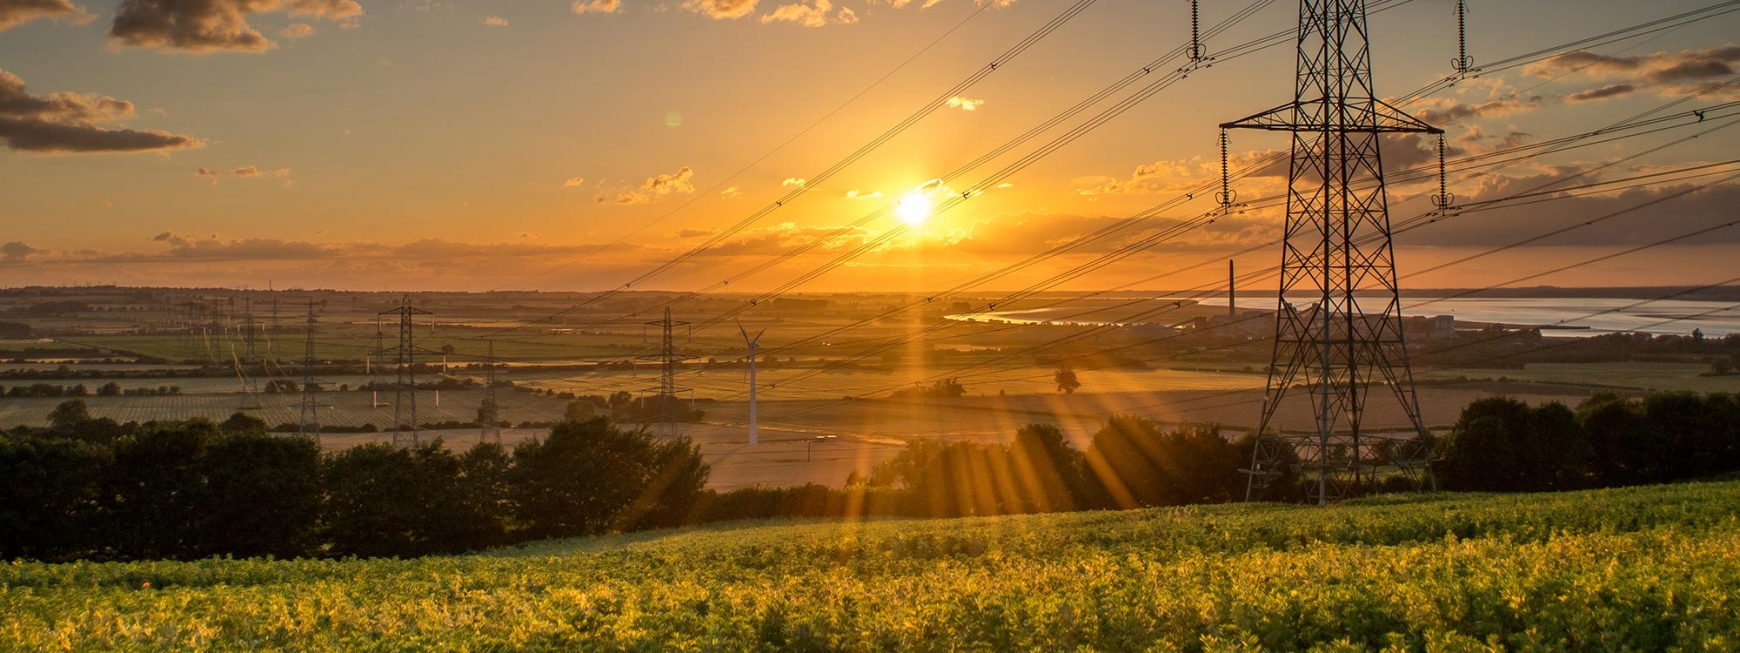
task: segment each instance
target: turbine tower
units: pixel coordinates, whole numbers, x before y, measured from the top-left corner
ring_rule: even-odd
[[[1291,103],[1220,126],[1224,129],[1256,129],[1293,134],[1274,349],[1247,487],[1247,501],[1296,464],[1320,505],[1373,486],[1386,474],[1399,473],[1419,484],[1431,482],[1429,455],[1404,342],[1380,143],[1386,134],[1444,133],[1378,99],[1373,87],[1365,0],[1300,0],[1295,94]],[[1407,433],[1373,433],[1365,423],[1368,393],[1375,383],[1400,404],[1408,422]],[[1277,409],[1290,392],[1309,394],[1316,426],[1309,433],[1270,433]]]
[[[739,322],[740,331],[747,345],[749,397],[748,427],[749,445],[758,445],[757,392],[756,369],[759,340],[766,330],[759,331],[754,337],[750,337]]]

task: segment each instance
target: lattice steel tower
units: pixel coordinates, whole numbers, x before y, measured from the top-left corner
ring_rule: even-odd
[[[485,391],[478,414],[478,421],[481,429],[479,442],[492,441],[501,444],[500,410],[496,387],[496,361],[492,339],[488,343],[488,356],[486,364]]]
[[[668,433],[671,429],[671,424],[677,421],[671,413],[681,405],[678,394],[689,389],[677,387],[675,381],[676,372],[679,366],[687,357],[677,355],[675,348],[674,331],[676,327],[688,326],[689,322],[673,321],[671,308],[665,307],[663,313],[663,319],[644,323],[661,329],[661,351],[657,358],[660,365],[660,383],[656,390],[655,400],[656,418],[660,428]]]
[[[392,443],[396,447],[409,443],[412,447],[420,445],[420,427],[417,416],[415,368],[415,355],[421,352],[414,345],[414,316],[419,315],[433,315],[428,311],[416,308],[412,305],[411,296],[405,295],[398,308],[381,312],[379,316],[397,315],[399,323],[399,342],[396,347],[378,352],[383,355],[390,353],[395,357],[396,377],[394,388],[394,422],[392,430]],[[406,424],[404,418],[408,416],[410,434],[402,434]]]
[[[1255,452],[1248,478],[1247,500],[1295,464],[1320,504],[1366,489],[1383,476],[1400,473],[1420,484],[1432,481],[1428,452],[1404,342],[1380,143],[1385,134],[1442,132],[1379,100],[1373,89],[1365,0],[1304,0],[1300,2],[1295,100],[1271,110],[1221,125],[1222,129],[1256,129],[1293,134],[1275,342]],[[1385,387],[1402,408],[1410,425],[1405,433],[1370,433],[1364,423],[1368,392],[1375,383]],[[1316,425],[1312,433],[1270,433],[1278,408],[1287,394],[1309,393]]]
[[[320,438],[321,427],[318,415],[319,404],[316,389],[315,327],[316,323],[315,302],[311,297],[307,304],[307,309],[303,366],[302,393],[298,426],[298,435],[315,437],[317,443]]]

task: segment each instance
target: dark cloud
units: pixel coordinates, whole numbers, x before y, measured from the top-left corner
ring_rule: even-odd
[[[1413,114],[1422,121],[1441,128],[1464,121],[1500,117],[1533,111],[1539,108],[1547,99],[1540,96],[1522,96],[1514,94],[1502,94],[1485,102],[1477,103],[1466,103],[1446,98],[1427,99],[1420,102],[1420,108],[1413,110]]]
[[[681,238],[690,238],[713,235],[718,230],[706,229],[699,229],[686,228],[677,232],[676,237]]]
[[[67,0],[0,0],[0,32],[21,24],[39,19],[48,19],[83,24],[93,20],[94,16]]]
[[[193,138],[156,130],[109,129],[102,125],[132,117],[135,108],[132,103],[104,96],[58,93],[42,96],[28,94],[23,79],[0,69],[0,137],[11,150],[47,153],[87,153],[161,151],[201,147],[203,142]]]
[[[1656,53],[1634,56],[1612,56],[1586,51],[1570,52],[1530,66],[1524,72],[1539,77],[1554,78],[1574,74],[1603,79],[1624,79],[1656,85],[1670,85],[1735,75],[1734,64],[1740,63],[1740,45],[1727,45],[1717,48]]]
[[[1600,100],[1627,95],[1636,91],[1637,87],[1631,84],[1615,84],[1574,93],[1566,98],[1571,102],[1583,102]]]
[[[363,14],[363,8],[354,0],[123,0],[109,32],[110,40],[129,46],[198,53],[220,51],[263,52],[276,45],[247,23],[248,16],[255,13],[286,12],[294,16],[303,16],[350,23]]]
[[[45,250],[32,247],[22,242],[14,241],[0,245],[0,261],[7,262],[23,262],[33,255],[43,253]]]
[[[164,231],[149,239],[155,242],[163,242],[168,241],[176,236],[173,231]]]

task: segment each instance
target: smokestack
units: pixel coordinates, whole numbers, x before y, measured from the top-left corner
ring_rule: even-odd
[[[1236,304],[1236,285],[1235,264],[1234,260],[1229,259],[1229,275],[1228,296],[1229,308],[1228,313],[1229,317],[1236,317],[1237,313]]]

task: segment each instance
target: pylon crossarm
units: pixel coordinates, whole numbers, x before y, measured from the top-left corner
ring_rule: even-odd
[[[1365,98],[1350,98],[1343,108],[1354,113],[1344,123],[1339,116],[1333,124],[1323,119],[1327,114],[1320,109],[1328,103],[1324,98],[1292,102],[1266,111],[1220,125],[1220,129],[1238,129],[1289,132],[1310,132],[1331,131],[1347,133],[1407,133],[1444,134],[1443,130],[1428,124],[1381,100]]]

